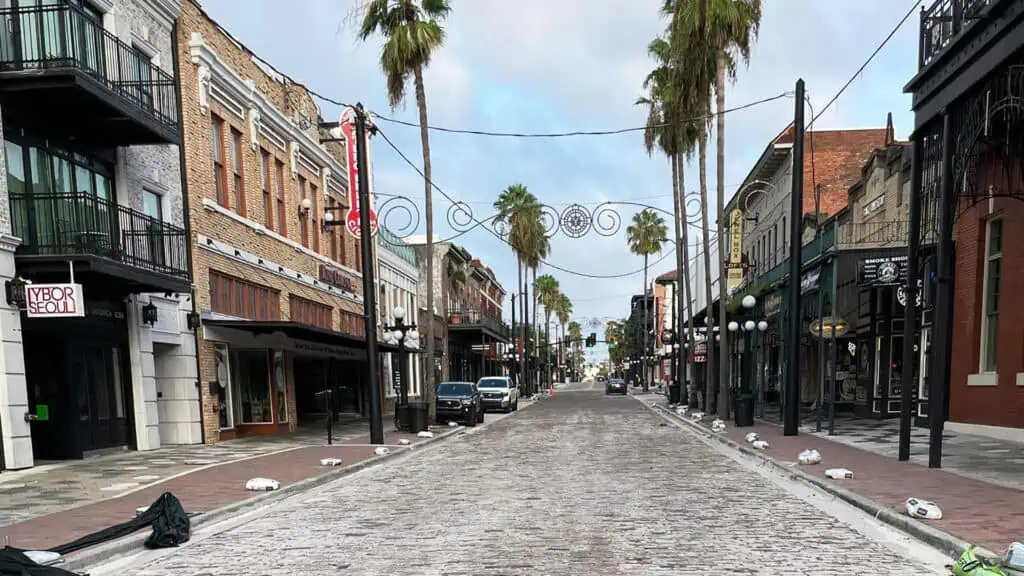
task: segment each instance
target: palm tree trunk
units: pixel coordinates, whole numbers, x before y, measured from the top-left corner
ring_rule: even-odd
[[[427,361],[424,394],[424,400],[428,403],[431,422],[434,417],[435,404],[434,399],[434,389],[436,385],[434,378],[434,334],[433,327],[435,310],[434,293],[433,225],[432,196],[432,168],[430,150],[426,100],[422,66],[417,66],[414,71],[415,94],[419,116],[421,143],[423,162],[426,233],[426,271],[427,285],[426,289],[427,311],[424,332],[426,336],[426,355]]]
[[[550,337],[550,316],[551,312],[545,305],[545,342],[544,340],[545,348],[545,356],[548,361],[546,362],[547,370],[547,380],[549,388],[553,385],[552,376],[552,367],[550,361],[550,352],[551,348]]]
[[[709,211],[707,195],[707,133],[705,130],[701,135],[698,145],[699,164],[700,196],[702,219],[703,252],[706,302],[705,311],[706,320],[713,320],[712,305],[713,301],[711,271]],[[707,355],[705,361],[705,390],[703,411],[710,413],[713,405],[715,379],[712,372],[714,353],[713,355],[714,336],[710,321],[707,325],[705,345]]]
[[[647,287],[648,269],[648,257],[645,253],[644,258],[644,263],[643,288],[642,292],[644,305],[644,321],[642,326],[643,340],[643,346],[641,358],[642,377],[641,375],[642,388],[645,393],[649,391],[647,375],[648,331],[648,317],[649,313],[648,300],[646,291]]]
[[[533,353],[533,357],[536,358],[537,365],[531,367],[529,380],[531,394],[536,393],[537,389],[537,369],[539,366],[539,358],[537,344],[539,333],[537,326],[537,306],[538,300],[536,286],[536,278],[537,270],[535,266],[532,270],[532,278],[530,285],[533,291],[533,295],[531,302],[533,306],[531,318],[533,328],[531,334],[531,349]]]
[[[695,334],[693,322],[690,267],[689,259],[688,230],[689,222],[686,214],[685,163],[683,155],[679,155],[676,159],[678,163],[678,195],[677,200],[680,205],[680,211],[682,216],[681,233],[683,272],[684,287],[679,293],[680,298],[685,298],[685,316],[680,315],[679,328],[679,334],[683,334],[683,317],[688,322],[687,331],[689,346],[694,346]],[[687,359],[681,364],[683,372],[681,376],[685,377],[688,361],[688,354],[686,348],[679,350]],[[696,396],[695,389],[688,399],[690,407],[696,407]],[[679,308],[682,312],[683,305]]]
[[[729,338],[728,332],[724,328],[727,323],[727,275],[725,266],[726,256],[726,242],[725,227],[728,215],[724,214],[725,202],[725,121],[724,113],[725,107],[725,84],[726,60],[725,54],[721,53],[718,58],[715,93],[716,91],[717,130],[716,137],[717,149],[716,170],[718,226],[719,294],[719,322],[721,337],[720,348],[719,377],[720,381],[718,415],[724,419],[729,417],[729,364],[728,360]]]
[[[672,314],[674,321],[673,331],[680,346],[677,354],[682,354],[682,347],[681,340],[683,336],[682,328],[682,298],[679,294],[682,289],[683,261],[684,246],[681,241],[681,227],[680,223],[683,218],[679,197],[680,183],[678,154],[674,154],[670,158],[672,178],[674,219],[674,236],[676,251],[676,263],[674,292],[677,305],[673,305]],[[672,363],[672,383],[685,384],[679,367],[683,364],[676,358]],[[680,388],[680,392],[682,395],[684,389]]]
[[[517,348],[516,353],[521,355],[521,363],[519,366],[519,384],[520,394],[526,396],[525,372],[526,345],[527,327],[525,309],[525,297],[523,293],[523,289],[524,285],[523,280],[523,263],[521,258],[517,258],[517,267],[518,279],[517,290],[520,294],[519,300],[520,304],[521,332],[522,353]]]

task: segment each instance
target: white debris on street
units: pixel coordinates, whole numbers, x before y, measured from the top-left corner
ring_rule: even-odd
[[[333,467],[338,466],[342,464],[342,460],[339,458],[324,458],[320,460],[320,466],[328,466]]]
[[[377,447],[374,451],[377,456],[381,456],[386,455],[390,453],[390,449],[386,447],[380,446],[382,447]]]
[[[905,503],[905,507],[907,514],[914,518],[932,520],[937,520],[942,519],[943,515],[941,509],[936,503],[929,501],[911,497]]]
[[[421,431],[417,433],[417,437],[422,438],[432,438],[434,437],[434,433],[429,431]]]
[[[398,440],[398,444],[401,445],[408,445],[411,443],[410,440],[403,438]]]
[[[798,458],[799,465],[812,465],[819,464],[822,459],[820,452],[814,449],[805,449],[799,453]]]
[[[753,448],[760,450],[768,449],[770,446],[768,442],[763,440],[755,440],[752,444]]]
[[[853,471],[845,468],[833,468],[825,470],[825,474],[826,476],[832,479],[849,479],[853,477]]]
[[[280,484],[277,480],[266,478],[256,477],[258,478],[253,478],[247,481],[245,485],[245,489],[251,491],[275,491],[280,488]]]
[[[748,443],[752,443],[757,440],[759,439],[757,433],[755,432],[751,432],[745,435],[745,441]]]

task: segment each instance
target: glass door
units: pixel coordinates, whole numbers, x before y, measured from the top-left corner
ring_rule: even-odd
[[[932,327],[923,327],[921,335],[921,343],[919,351],[919,367],[917,376],[918,382],[918,391],[917,416],[923,418],[927,418],[929,414],[928,397],[929,393],[928,386],[928,369],[930,356],[931,334]]]
[[[110,448],[128,444],[128,424],[124,388],[125,379],[122,370],[122,356],[119,347],[100,342],[80,342],[72,361],[78,369],[73,374],[77,388],[79,427],[83,450]]]

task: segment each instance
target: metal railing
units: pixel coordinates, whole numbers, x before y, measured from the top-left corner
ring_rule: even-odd
[[[449,327],[455,326],[476,327],[486,328],[500,335],[507,336],[509,332],[509,328],[498,318],[473,310],[466,311],[454,311],[449,314]]]
[[[141,212],[85,192],[80,193],[34,194],[11,193],[10,198],[13,234],[23,240],[17,251],[22,254],[57,256],[87,254],[105,258],[138,268],[182,278],[190,277],[187,262],[187,241],[184,229],[168,224]]]
[[[905,221],[881,221],[855,222],[848,222],[839,225],[837,244],[840,249],[865,248],[879,248],[895,246],[906,246],[909,236],[909,222]]]
[[[120,99],[140,109],[165,127],[177,130],[178,108],[174,77],[152,64],[148,56],[107,31],[80,8],[65,1],[55,5],[0,8],[0,72],[41,72],[74,68],[117,94]]]
[[[924,68],[969,25],[980,17],[982,13],[992,5],[997,0],[936,0],[929,8],[921,12],[919,56],[919,69]]]

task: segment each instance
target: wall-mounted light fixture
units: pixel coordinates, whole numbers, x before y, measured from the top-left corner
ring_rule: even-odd
[[[200,317],[199,313],[195,312],[189,312],[186,317],[187,328],[192,331],[196,330],[200,324]]]
[[[25,286],[33,283],[19,276],[11,280],[5,282],[5,290],[7,303],[11,306],[20,309],[26,308],[26,301]]]
[[[299,204],[298,214],[300,218],[306,216],[312,207],[312,201],[308,198],[303,198]]]
[[[143,322],[152,326],[158,321],[158,310],[156,305],[152,303],[148,303],[141,308],[142,318]]]

